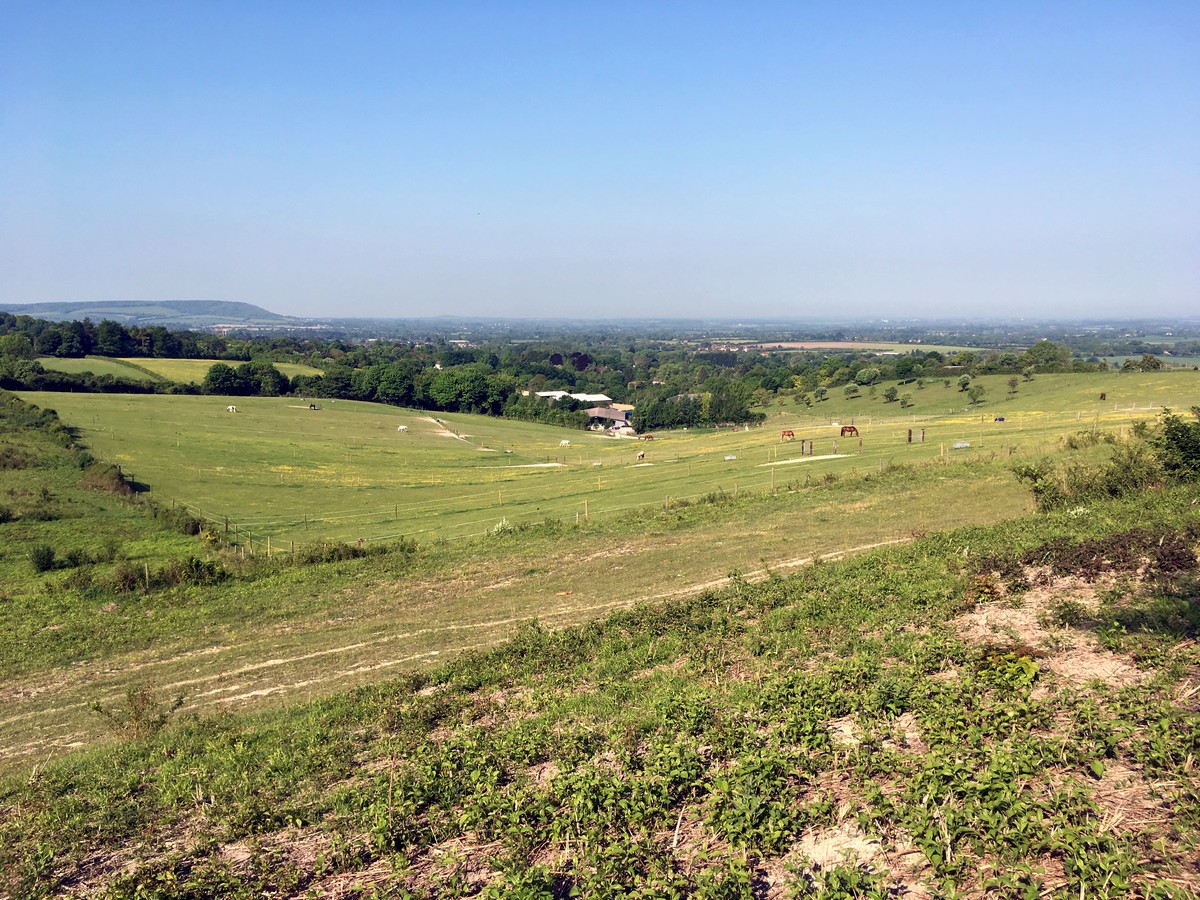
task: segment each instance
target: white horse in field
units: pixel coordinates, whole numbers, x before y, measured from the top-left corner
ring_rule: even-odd
[[[565,439],[560,441],[559,446],[560,448],[564,448],[569,447],[571,443],[570,440]]]
[[[397,432],[401,432],[401,433],[409,431],[408,430],[408,426],[404,425],[400,425],[397,429]]]
[[[231,405],[227,407],[227,411],[232,413],[236,413],[237,411],[237,407],[233,405]]]

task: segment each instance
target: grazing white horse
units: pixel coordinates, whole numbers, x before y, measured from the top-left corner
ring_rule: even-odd
[[[233,405],[231,405],[227,407],[227,411],[232,413],[236,413],[237,411],[237,407]]]
[[[561,448],[569,447],[571,443],[570,440],[565,439],[560,441],[559,446]]]
[[[407,432],[408,428],[406,425],[400,425],[397,429],[398,432]]]
[[[641,451],[637,453],[637,457],[636,457],[638,461],[641,461],[645,459],[645,451]]]

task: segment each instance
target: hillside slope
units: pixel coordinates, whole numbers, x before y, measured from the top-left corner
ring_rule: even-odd
[[[0,789],[0,866],[10,895],[199,896],[641,896],[756,897],[813,896],[1196,896],[1200,888],[1200,677],[1196,489],[1190,486],[982,528],[953,531],[751,584],[741,579],[693,598],[618,613],[601,622],[549,633],[533,622],[503,646],[430,671],[264,717],[172,718],[169,700],[147,689],[104,711],[123,740],[115,747],[54,760]]]

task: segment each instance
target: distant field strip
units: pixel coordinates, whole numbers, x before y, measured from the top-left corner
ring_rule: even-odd
[[[133,381],[158,381],[162,379],[134,360],[126,360],[103,357],[90,356],[81,358],[68,358],[42,357],[37,360],[46,370],[58,371],[73,374],[89,372],[95,375],[107,375]]]
[[[183,383],[200,383],[214,363],[221,363],[235,368],[243,363],[236,360],[196,359],[168,359],[135,357],[115,359],[114,362],[136,365],[150,371],[161,378]],[[290,378],[299,374],[308,375],[324,375],[323,370],[306,365],[291,363],[272,363],[278,371]]]

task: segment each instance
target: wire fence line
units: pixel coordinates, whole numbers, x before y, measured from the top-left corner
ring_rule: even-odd
[[[210,529],[233,536],[232,542],[252,553],[295,552],[298,541],[289,535],[301,529],[358,522],[365,529],[404,519],[424,520],[470,506],[484,489],[482,485],[455,495],[404,502],[399,501],[371,510],[339,510],[320,513],[243,519],[175,497],[159,494],[148,483],[146,487],[153,500],[186,510]],[[434,535],[449,539],[474,537],[502,527],[550,521],[568,523],[659,508],[659,502],[647,502],[644,495],[632,503],[610,503],[607,494],[629,491],[625,484],[583,495],[575,491],[570,498],[526,495],[495,481],[485,489],[502,491],[504,496],[497,504],[479,509],[476,516],[448,522],[435,522],[351,539],[359,545]],[[714,497],[736,496],[743,491],[794,489],[799,479],[790,473],[777,480],[776,468],[755,477],[742,468],[733,479],[679,495],[664,493],[662,505],[669,508],[672,502],[683,505]],[[857,417],[858,422],[874,428],[904,426],[923,420],[925,428],[976,427],[994,420],[993,414],[964,411],[959,421],[930,423],[917,415]],[[1046,437],[1075,423],[1102,416],[1098,411],[1055,410],[1042,413],[1024,411],[1011,419],[1039,420],[1034,429]],[[720,473],[721,463],[726,461],[718,451],[687,463],[702,470],[696,475],[709,479]],[[938,441],[908,441],[903,429],[885,437],[888,446],[934,444]],[[549,513],[524,511],[521,506],[536,502],[559,507]],[[745,456],[767,450],[769,460],[780,448],[760,447],[737,449]],[[135,474],[124,469],[120,463],[113,463],[127,481],[136,481]],[[1158,407],[1121,407],[1115,412],[1152,411]],[[850,475],[857,475],[861,469],[871,472],[875,465],[853,466]],[[305,543],[346,543],[330,537]],[[631,466],[608,467],[608,471],[626,472]],[[891,461],[875,460],[881,470],[891,465]],[[647,467],[647,478],[662,477],[651,468]],[[1010,448],[1010,453],[1027,454],[1027,448]],[[790,463],[794,459],[776,460],[773,467]],[[683,462],[677,456],[671,463]]]
[[[512,527],[547,522],[567,525],[654,509],[688,506],[708,500],[738,499],[741,495],[769,491],[792,491],[809,483],[821,483],[825,477],[809,479],[802,485],[798,479],[771,481],[767,475],[753,480],[740,479],[727,485],[714,484],[710,489],[677,495],[664,495],[662,504],[639,502],[611,504],[593,496],[573,502],[575,510],[521,515],[515,511],[507,512],[501,507],[491,507],[486,514],[447,525],[435,524],[367,535],[351,540],[358,545],[432,536],[450,540],[471,538]],[[287,535],[286,530],[258,531],[259,526],[208,513],[193,505],[175,501],[218,530],[228,528],[234,546],[243,547],[247,553],[292,554],[306,545]],[[375,521],[362,524],[382,524],[395,519],[391,510],[383,510]],[[871,474],[877,467],[872,464],[852,469],[850,475]],[[333,538],[318,539],[307,544],[351,543]],[[331,520],[315,516],[308,519],[310,526],[317,526]],[[890,464],[880,460],[878,468],[886,471]],[[297,521],[294,527],[301,527],[303,522]]]

